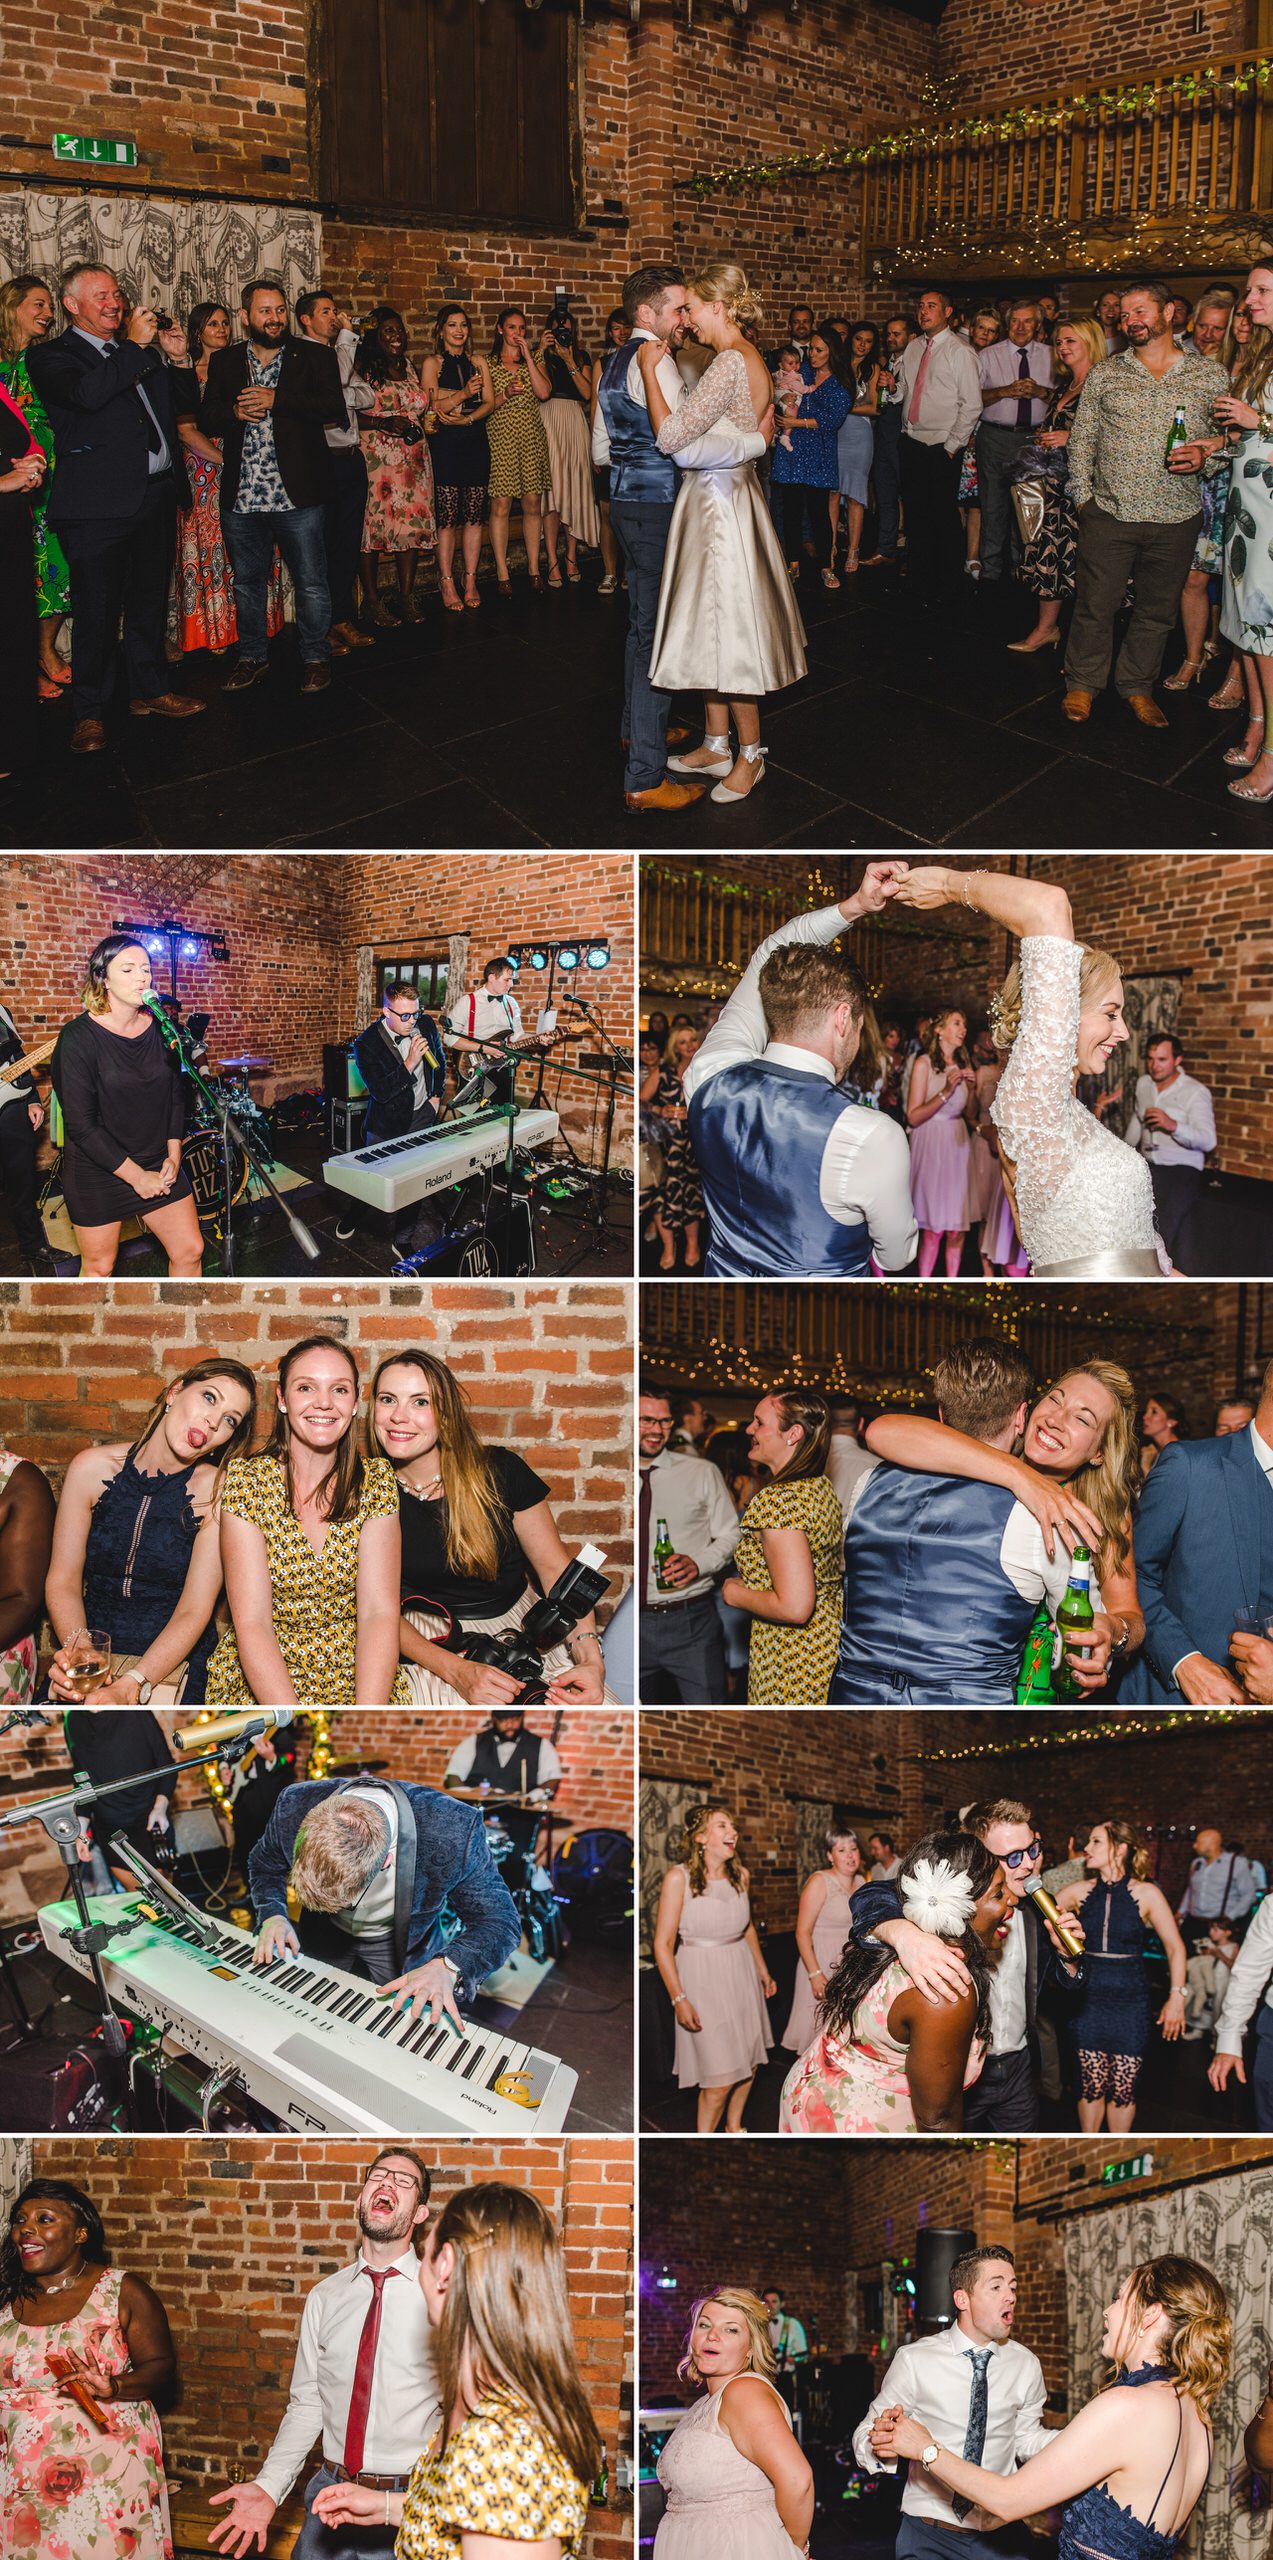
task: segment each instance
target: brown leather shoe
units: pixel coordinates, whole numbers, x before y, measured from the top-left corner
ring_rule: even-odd
[[[350,654],[348,646],[333,628],[329,631],[328,640],[329,651],[332,658],[343,658]]]
[[[1084,722],[1090,717],[1093,701],[1092,693],[1079,688],[1071,688],[1065,693],[1061,705],[1063,716],[1072,722]]]
[[[670,752],[677,750],[691,740],[695,732],[686,724],[673,724],[667,728],[665,735],[665,747]],[[630,746],[630,739],[624,736],[620,741],[621,751],[626,755]]]
[[[675,813],[698,801],[704,794],[705,786],[693,785],[665,779],[656,787],[636,792],[625,792],[625,805],[631,812],[644,813],[648,811]]]
[[[70,752],[78,754],[88,754],[104,750],[106,743],[104,724],[97,718],[84,718],[75,725],[70,740]]]
[[[130,709],[135,716],[155,715],[179,719],[201,714],[208,708],[204,702],[172,693],[162,693],[152,697],[134,698],[130,701]]]
[[[328,688],[331,680],[330,667],[326,662],[309,662],[305,666],[302,678],[301,689],[303,694],[315,693]]]
[[[1150,694],[1135,693],[1126,698],[1129,707],[1140,724],[1152,729],[1168,729],[1169,723],[1163,711]]]
[[[333,643],[338,640],[344,643],[346,650],[374,648],[376,644],[372,634],[363,631],[352,621],[344,620],[332,626],[330,637]]]

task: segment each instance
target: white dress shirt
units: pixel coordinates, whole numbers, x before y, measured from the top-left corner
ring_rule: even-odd
[[[1159,1087],[1147,1073],[1137,1079],[1133,1114],[1124,1131],[1125,1140],[1151,1162],[1161,1165],[1181,1165],[1202,1169],[1207,1154],[1216,1148],[1217,1138],[1211,1093],[1203,1084],[1179,1069],[1169,1084]],[[1177,1122],[1172,1133],[1144,1126],[1143,1113],[1157,1106]]]
[[[962,2456],[968,2425],[974,2369],[967,2356],[973,2343],[957,2325],[903,2345],[891,2360],[880,2389],[852,2439],[855,2461],[867,2472],[896,2471],[896,2463],[882,2464],[871,2449],[870,2431],[878,2415],[899,2401],[941,2448]],[[987,2430],[980,2466],[1006,2477],[1053,2440],[1042,2419],[1047,2390],[1038,2357],[1011,2338],[991,2348],[987,2373]],[[910,2462],[902,2501],[903,2513],[955,2527],[951,2490],[942,2487],[918,2462]],[[976,2530],[975,2512],[964,2529]]]
[[[854,1487],[874,1464],[871,1453],[862,1446],[851,1433],[835,1432],[831,1437],[824,1469],[839,1498],[846,1525],[849,1518]]]
[[[34,1091],[19,1092],[16,1082],[0,1082],[0,1110],[9,1104],[20,1103],[24,1109],[36,1101],[37,1097]],[[0,1028],[12,1036],[22,1050],[22,1037],[7,1007],[0,1002]]]
[[[254,2482],[280,2503],[287,2495],[320,2433],[323,2462],[336,2468],[342,2461],[359,2344],[372,2292],[362,2255],[353,2264],[322,2280],[306,2296],[287,2407],[271,2448]],[[440,2412],[428,2323],[413,2250],[393,2262],[395,2271],[383,2288],[381,2319],[364,2443],[363,2469],[374,2474],[406,2475],[427,2446]]]
[[[1217,2032],[1217,2053],[1241,2055],[1245,2031],[1259,2003],[1273,2009],[1273,1899],[1266,1899],[1255,1913],[1231,1969]]]
[[[1051,348],[1045,344],[1031,341],[1023,349],[1008,341],[1001,341],[982,351],[977,360],[982,391],[1001,381],[1006,386],[1001,400],[983,404],[983,421],[1010,428],[1017,426],[1017,406],[1023,395],[1020,387],[1020,360],[1023,353],[1027,359],[1031,377],[1039,386],[1038,395],[1031,398],[1029,426],[1034,429],[1042,424],[1046,408],[1046,395],[1053,384],[1053,366]]]
[[[664,1450],[642,1474],[650,1482],[650,1558],[644,1604],[654,1607],[708,1593],[715,1575],[732,1559],[739,1532],[739,1518],[719,1469],[711,1462],[689,1453]],[[663,1592],[657,1583],[653,1553],[659,1517],[665,1518],[674,1551],[692,1558],[700,1568],[696,1580]]]
[[[1039,1523],[1021,1501],[1014,1501],[1001,1537],[999,1556],[1000,1568],[1019,1595],[1036,1605],[1045,1597],[1053,1613],[1068,1588],[1070,1559],[1060,1540],[1054,1540],[1055,1554],[1049,1559]],[[852,1516],[868,1475],[864,1472],[851,1492],[845,1523]],[[1104,1605],[1094,1576],[1090,1585],[1093,1609],[1100,1610]],[[872,1457],[869,1473],[885,1462]]]
[[[731,467],[763,457],[766,442],[758,429],[750,435],[726,420],[720,420],[700,437],[691,441],[672,457],[680,470]],[[629,339],[633,352],[626,379],[626,390],[637,406],[649,410],[645,384],[637,353],[641,341],[654,340],[656,334],[637,326]],[[676,410],[685,387],[671,348],[664,343],[664,352],[656,366],[656,377],[669,408]],[[599,399],[592,424],[592,461],[599,470],[608,468],[611,460],[609,434]]]
[[[324,431],[327,444],[332,450],[352,450],[358,448],[361,442],[356,413],[372,408],[376,395],[374,386],[359,378],[353,379],[359,340],[352,328],[340,331],[334,343],[346,411],[346,422],[344,426],[326,425]]]
[[[1020,1903],[1016,1903],[1007,1925],[1007,1932],[992,1966],[989,1989],[991,2029],[990,2049],[994,2059],[1023,2050],[1027,2044],[1027,1945],[1025,1933],[1027,1926]]]
[[[807,2357],[808,2351],[807,2335],[802,2323],[792,2315],[782,2313],[768,2320],[768,2336],[780,2369],[790,2365],[794,2359]]]
[[[469,1780],[477,1750],[478,1737],[474,1735],[464,1739],[458,1744],[447,1765],[445,1776],[462,1785]],[[562,1777],[562,1767],[558,1753],[551,1742],[540,1736],[535,1787],[546,1786]],[[517,1739],[505,1741],[495,1736],[496,1758],[501,1769],[505,1769],[519,1746]]]
[[[449,1010],[445,1018],[447,1029],[443,1034],[445,1045],[454,1046],[456,1038],[492,1044],[519,1040],[523,1035],[522,1014],[513,994],[494,997],[483,987],[476,990],[472,1003],[472,1030],[470,1030],[470,995],[464,995]]]
[[[893,1120],[878,1112],[848,1101],[826,1140],[820,1171],[819,1198],[824,1211],[839,1224],[867,1223],[876,1260],[888,1272],[902,1269],[917,1251],[918,1233],[910,1197],[910,1151],[905,1134]],[[835,1082],[832,1064],[811,1050],[788,1042],[769,1041],[759,986],[761,970],[772,952],[792,943],[830,944],[847,929],[838,905],[796,917],[763,940],[714,1025],[684,1072],[682,1086],[686,1101],[722,1069],[762,1058]]]
[[[943,445],[951,456],[963,448],[982,416],[978,359],[971,347],[949,329],[943,329],[930,340],[920,336],[909,343],[896,368],[902,386],[903,433],[928,446]],[[918,421],[911,422],[916,381],[926,348],[931,351],[923,382]]]
[[[1192,1863],[1186,1888],[1176,1915],[1209,1921],[1220,1919],[1241,1920],[1254,1904],[1261,1889],[1246,1856],[1223,1850],[1214,1861],[1197,1856]]]

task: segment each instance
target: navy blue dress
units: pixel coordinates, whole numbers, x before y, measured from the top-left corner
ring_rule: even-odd
[[[1144,1964],[1146,1927],[1126,1880],[1120,1877],[1112,1886],[1098,1880],[1082,1904],[1080,1915],[1086,1940],[1085,1985],[1082,2000],[1072,2014],[1071,2029],[1079,2057],[1083,2098],[1109,2097],[1116,2105],[1131,2104],[1152,2029],[1150,1987]]]
[[[174,1614],[181,1597],[199,1526],[188,1492],[194,1466],[172,1474],[143,1475],[137,1470],[131,1448],[115,1476],[108,1482],[93,1509],[86,1546],[83,1585],[86,1624],[108,1630],[114,1657],[140,1655]],[[184,1704],[203,1704],[207,1665],[218,1634],[213,1618],[191,1649],[183,1698]]]
[[[1173,2560],[1191,2518],[1186,2518],[1174,2534],[1163,2534],[1152,2521],[1174,2468],[1183,2430],[1183,2415],[1177,2392],[1178,2430],[1173,2454],[1147,2520],[1142,2522],[1116,2502],[1103,2482],[1084,2491],[1064,2508],[1059,2539],[1059,2560]],[[1149,2366],[1118,2374],[1114,2387],[1130,2388],[1171,2379],[1164,2366]]]

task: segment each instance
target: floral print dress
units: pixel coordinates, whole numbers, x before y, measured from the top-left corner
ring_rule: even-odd
[[[526,2405],[510,2389],[496,2384],[487,2390],[442,2448],[436,2443],[415,2463],[406,2494],[402,2522],[395,2545],[396,2560],[460,2560],[461,2538],[465,2533],[525,2544],[559,2538],[565,2560],[577,2552],[587,2516],[588,2490],[573,2474],[558,2447]]]
[[[436,540],[433,465],[428,442],[423,430],[428,402],[413,369],[402,379],[386,378],[376,386],[373,406],[360,414],[368,479],[368,495],[361,548],[366,552],[382,555],[434,549]],[[406,417],[421,430],[420,441],[408,444],[398,433],[376,434],[374,421],[381,416]]]
[[[66,613],[70,606],[69,567],[59,539],[48,523],[48,511],[55,457],[51,425],[43,404],[31,381],[24,352],[0,362],[0,380],[49,464],[43,485],[33,500],[31,510],[35,555],[38,615],[42,620]]]
[[[124,2560],[174,2560],[159,2422],[153,2405],[144,2399],[104,2403],[107,2425],[102,2429],[59,2391],[47,2365],[49,2352],[95,2363],[112,2377],[126,2372],[130,2357],[118,2314],[122,2271],[106,2268],[78,2315],[50,2327],[28,2327],[10,2311],[0,2319],[0,2398],[3,2450],[0,2466],[0,2556],[8,2560]]]
[[[781,2097],[780,2132],[815,2134],[914,2133],[917,2129],[906,2069],[907,2048],[889,2033],[888,2016],[894,2001],[911,1983],[902,1966],[894,1959],[859,2002],[853,2016],[851,2042],[826,2033],[819,2034],[788,2075]],[[965,2090],[978,2078],[986,2050],[974,2035],[963,2080]]]
[[[347,1705],[355,1695],[358,1555],[362,1528],[371,1519],[398,1515],[398,1493],[392,1469],[381,1456],[366,1462],[361,1498],[349,1519],[329,1523],[321,1553],[316,1553],[287,1502],[285,1471],[276,1458],[264,1455],[231,1461],[224,1476],[223,1511],[254,1524],[264,1541],[271,1578],[273,1628],[299,1701],[308,1705]],[[205,1700],[209,1705],[246,1706],[253,1703],[232,1629],[223,1635],[208,1667]],[[409,1704],[411,1692],[400,1663],[389,1703]]]

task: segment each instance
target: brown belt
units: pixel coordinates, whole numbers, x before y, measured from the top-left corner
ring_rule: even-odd
[[[647,1610],[652,1614],[667,1614],[711,1598],[710,1589],[685,1595],[646,1603]]]
[[[378,2491],[405,2491],[411,2474],[397,2475],[372,2474],[366,2471],[352,2472],[343,2465],[335,2466],[335,2477],[341,2481],[365,2486]]]

